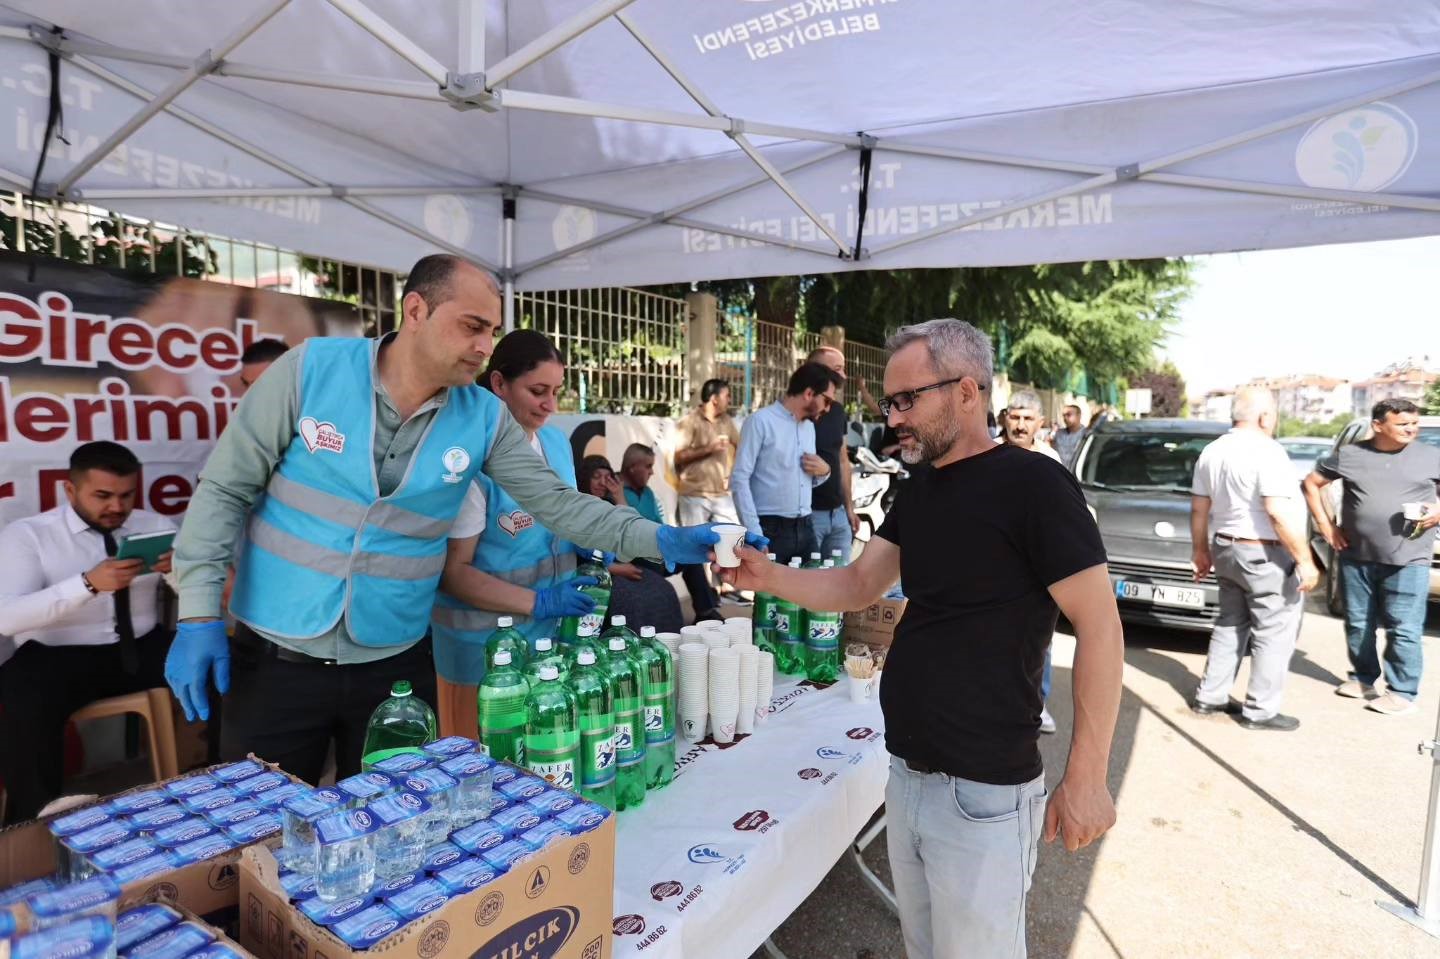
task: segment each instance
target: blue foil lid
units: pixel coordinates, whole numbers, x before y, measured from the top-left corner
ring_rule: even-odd
[[[402,753],[391,756],[372,765],[374,769],[393,776],[399,776],[412,771],[425,768],[433,764],[433,759],[421,753]]]
[[[121,866],[149,857],[157,852],[158,848],[154,842],[145,838],[137,838],[109,846],[97,851],[88,858],[98,869],[109,872]]]
[[[283,802],[282,806],[283,810],[306,819],[322,815],[337,809],[345,802],[345,797],[333,789],[313,789],[303,791]]]
[[[310,787],[301,783],[287,782],[286,784],[254,795],[253,800],[267,809],[278,811],[291,799],[311,791]]]
[[[381,826],[389,826],[418,818],[431,810],[430,803],[417,794],[410,792],[403,792],[373,801],[366,808],[374,816]]]
[[[102,875],[50,891],[35,893],[26,902],[32,913],[39,919],[54,919],[68,914],[96,909],[118,900],[121,892],[120,887],[112,878]]]
[[[458,781],[453,777],[438,768],[433,767],[410,773],[402,779],[403,787],[407,790],[419,793],[437,793],[453,788],[458,785]]]
[[[192,816],[158,830],[153,834],[152,839],[156,844],[165,848],[173,848],[214,832],[216,827],[203,817]]]
[[[281,832],[282,822],[278,813],[264,812],[259,816],[237,824],[226,826],[223,831],[228,838],[237,846],[251,844]]]
[[[201,773],[166,783],[162,788],[170,795],[179,798],[196,795],[212,791],[220,787],[221,783],[210,775]]]
[[[549,789],[525,802],[545,816],[563,811],[572,807],[581,800],[573,793],[558,789]]]
[[[133,834],[129,824],[122,820],[111,820],[84,831],[67,837],[63,842],[69,849],[82,854],[87,854],[110,845],[129,839]]]
[[[422,865],[422,869],[428,872],[432,872],[443,869],[460,861],[465,855],[464,851],[455,843],[447,841],[431,847],[426,850]]]
[[[446,868],[436,873],[435,878],[454,894],[459,895],[484,885],[496,879],[501,873],[480,859],[468,859]]]
[[[49,828],[52,834],[58,837],[67,837],[90,829],[109,821],[112,817],[106,806],[101,803],[81,810],[60,816],[49,823]]]
[[[495,789],[502,795],[514,801],[527,800],[539,795],[551,787],[547,782],[537,777],[529,776],[522,776],[505,783],[497,783]]]
[[[264,792],[293,783],[288,777],[280,773],[272,771],[268,771],[257,775],[252,776],[234,783],[233,788],[237,795],[251,797]]]
[[[403,925],[403,920],[394,910],[381,903],[376,903],[332,926],[330,931],[353,949],[367,949],[394,932]]]
[[[423,880],[387,896],[384,902],[407,920],[412,920],[441,908],[454,896],[442,883],[432,878]]]
[[[173,851],[161,850],[153,855],[115,869],[110,875],[122,886],[138,880],[176,869],[181,863]]]
[[[603,823],[610,814],[609,810],[602,805],[587,801],[579,803],[554,815],[554,821],[563,824],[573,833],[585,832],[593,829]]]
[[[207,813],[226,806],[235,804],[241,800],[228,788],[215,790],[181,798],[181,805],[195,813]]]
[[[316,886],[318,878],[312,874],[306,874],[290,871],[282,871],[278,877],[280,884],[292,902],[296,902],[313,897],[317,894]]]
[[[561,823],[551,820],[542,822],[521,834],[518,838],[536,851],[540,851],[553,842],[570,836],[569,830]]]
[[[180,913],[171,907],[161,904],[153,903],[135,907],[120,914],[116,921],[116,945],[118,950],[124,952],[137,943],[181,921],[182,917]]]
[[[215,935],[209,929],[189,921],[182,921],[137,944],[123,954],[124,959],[182,959],[190,953],[215,941]]]
[[[542,817],[527,805],[520,804],[500,811],[492,815],[490,822],[497,828],[503,831],[508,837],[512,837],[539,824]]]
[[[298,908],[312,921],[321,926],[331,926],[360,911],[372,902],[371,896],[367,895],[348,898],[332,902],[327,902],[317,897],[305,899],[298,904]]]
[[[504,831],[486,821],[481,821],[451,833],[451,841],[465,851],[472,853],[478,853],[498,846],[504,843],[508,837]]]
[[[218,827],[222,828],[238,824],[267,814],[265,809],[255,802],[238,802],[233,804],[221,807],[207,812],[206,817]]]
[[[392,791],[396,781],[386,773],[372,771],[349,777],[336,783],[334,788],[344,796],[361,800],[367,800]]]
[[[446,759],[468,752],[474,752],[479,744],[474,740],[458,736],[449,736],[427,744],[422,748],[426,753],[439,758]]]
[[[191,814],[185,807],[172,803],[159,806],[125,817],[133,829],[153,832],[163,827],[185,819]]]
[[[162,789],[149,789],[137,792],[119,795],[112,798],[109,802],[110,807],[116,812],[122,814],[135,813],[171,802],[173,797]]]
[[[500,871],[508,871],[517,863],[535,856],[535,850],[529,845],[517,839],[513,839],[495,848],[482,853],[481,858],[488,864]]]
[[[115,924],[105,917],[91,916],[21,937],[14,942],[11,948],[12,959],[96,959],[109,953],[115,941]]]
[[[265,767],[256,761],[248,759],[219,766],[209,771],[209,775],[223,783],[234,783],[266,771]]]
[[[451,758],[440,764],[439,769],[458,779],[466,779],[490,772],[495,769],[496,765],[495,761],[481,753],[468,753]]]
[[[365,809],[342,811],[325,816],[318,820],[315,825],[318,840],[322,844],[328,844],[355,839],[373,833],[378,826],[376,819]]]
[[[173,851],[178,858],[180,866],[210,859],[234,849],[234,844],[223,832],[216,832],[176,847]]]

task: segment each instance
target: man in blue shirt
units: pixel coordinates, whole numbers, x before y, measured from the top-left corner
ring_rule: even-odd
[[[623,455],[620,477],[626,502],[643,517],[663,526],[667,524],[665,512],[654,491],[648,484],[654,472],[655,453],[652,447],[636,443],[628,446]],[[696,621],[723,618],[718,611],[719,599],[709,581],[707,564],[678,564],[675,570],[681,574],[691,597]],[[664,565],[640,559],[635,564],[653,569],[662,576],[670,575]]]
[[[812,490],[827,479],[831,468],[816,452],[814,422],[830,408],[842,379],[839,374],[817,363],[805,363],[791,376],[785,397],[745,418],[731,481],[732,492],[742,525],[754,533],[763,530],[778,561],[786,564],[794,555],[805,559],[819,547],[810,521]]]

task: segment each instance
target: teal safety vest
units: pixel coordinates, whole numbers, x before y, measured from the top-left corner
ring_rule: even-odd
[[[265,492],[251,511],[231,604],[235,617],[257,630],[288,639],[314,638],[332,629],[343,617],[354,642],[371,647],[404,646],[424,637],[445,559],[448,532],[469,487],[489,453],[503,408],[493,394],[477,386],[449,389],[444,403],[430,421],[400,485],[389,496],[379,496],[374,455],[375,395],[373,340],[351,338],[315,338],[307,341],[300,373],[300,414],[294,437],[273,472]]]
[[[484,473],[476,478],[486,498],[486,524],[471,562],[475,568],[505,581],[531,589],[542,589],[570,576],[577,564],[572,546],[543,527],[502,488]],[[437,673],[448,681],[461,684],[477,684],[485,677],[485,641],[496,628],[499,614],[475,608],[441,591],[437,594],[431,622]],[[537,432],[545,460],[554,472],[573,487],[576,481],[573,457],[568,440],[560,430],[546,426]],[[537,620],[514,615],[515,627],[533,643],[536,638],[557,636],[558,619]]]

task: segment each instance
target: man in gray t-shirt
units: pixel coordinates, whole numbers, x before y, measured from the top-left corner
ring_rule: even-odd
[[[1440,450],[1417,441],[1420,409],[1412,402],[1397,399],[1378,402],[1372,412],[1373,438],[1345,446],[1321,461],[1302,484],[1316,527],[1340,558],[1329,574],[1341,576],[1351,668],[1350,677],[1336,688],[1337,695],[1367,699],[1367,709],[1391,715],[1413,710],[1421,674],[1423,653],[1421,643],[1429,581],[1429,571],[1440,514],[1436,488],[1440,486]],[[1336,479],[1344,482],[1339,528],[1334,526],[1324,508],[1321,489]],[[1373,687],[1381,674],[1376,641],[1377,626],[1384,626],[1387,634],[1384,668],[1387,692],[1380,696]],[[1426,504],[1427,512],[1421,520],[1406,519],[1405,504]]]

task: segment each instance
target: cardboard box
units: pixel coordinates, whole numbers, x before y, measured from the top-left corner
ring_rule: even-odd
[[[366,951],[356,952],[322,926],[317,926],[290,903],[278,880],[278,865],[271,850],[261,845],[244,849],[240,864],[240,942],[260,959],[359,959],[381,952],[389,959],[606,959],[611,955],[616,815],[611,815],[593,831],[559,841],[491,883],[449,901],[444,906],[404,926]]]
[[[891,644],[894,634],[908,601],[904,599],[882,599],[865,609],[846,613],[844,618],[845,640],[865,643],[872,646],[887,647]]]
[[[214,858],[144,878],[123,886],[119,906],[121,910],[146,902],[164,902],[209,919],[211,925],[223,926],[231,919],[238,903],[238,863],[241,850],[235,850]],[[128,793],[152,789],[164,783],[152,783],[99,799],[92,803],[70,808],[45,819],[24,822],[0,830],[0,889],[54,874],[59,866],[56,844],[48,828],[49,821]],[[276,766],[256,759],[268,768],[281,772]]]

